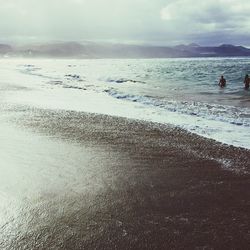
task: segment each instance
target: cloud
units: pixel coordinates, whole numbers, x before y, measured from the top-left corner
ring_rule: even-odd
[[[211,0],[207,1],[195,0],[86,0],[0,0],[0,14],[1,18],[0,27],[0,38],[12,40],[23,39],[31,37],[35,39],[68,40],[114,40],[124,42],[133,40],[152,43],[167,44],[172,44],[189,42],[218,43],[231,43],[240,41],[241,36],[244,41],[250,40],[250,4],[249,0]]]
[[[133,40],[137,39],[142,40],[152,31],[157,30],[157,23],[159,19],[158,13],[163,0],[161,0],[156,4],[148,0],[57,0],[0,0],[0,13],[1,17],[0,28],[0,37],[23,37],[27,36],[38,37],[46,37],[49,39],[69,39],[73,40],[94,39],[108,39]]]
[[[240,31],[249,32],[250,12],[250,2],[247,0],[212,0],[208,1],[190,0],[177,0],[166,5],[160,12],[161,19],[169,23],[167,25],[174,25],[178,27],[180,32],[186,33],[186,31],[194,33],[213,32],[221,31],[222,32],[226,31],[226,30],[235,32]]]

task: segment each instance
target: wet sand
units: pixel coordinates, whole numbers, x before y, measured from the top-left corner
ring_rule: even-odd
[[[250,243],[250,151],[221,144],[166,125],[139,121],[101,115],[67,111],[57,111],[33,109],[26,107],[8,107],[1,111],[1,171],[0,194],[1,199],[0,226],[0,249],[249,249]]]

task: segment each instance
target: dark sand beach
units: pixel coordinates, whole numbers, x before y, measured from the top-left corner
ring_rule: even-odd
[[[12,174],[2,177],[0,194],[2,198],[0,228],[0,249],[7,249],[217,249],[249,249],[250,245],[250,151],[221,144],[170,126],[153,123],[108,116],[69,111],[57,111],[33,109],[25,107],[9,108],[1,112],[7,126],[1,130],[7,133],[8,140],[15,139],[14,149],[2,149],[2,156],[12,152],[12,161],[7,165],[4,161],[0,171],[17,171],[14,181],[10,178]],[[15,135],[13,131],[26,131],[24,134]],[[36,138],[30,141],[26,138]]]

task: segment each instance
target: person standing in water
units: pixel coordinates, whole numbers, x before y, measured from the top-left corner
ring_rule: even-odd
[[[249,89],[250,81],[250,79],[247,73],[244,80],[245,89],[247,89],[245,90]]]
[[[222,75],[219,81],[219,86],[221,87],[225,87],[226,85],[226,80],[223,75]]]

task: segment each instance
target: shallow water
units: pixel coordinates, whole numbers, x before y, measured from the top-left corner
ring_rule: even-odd
[[[198,59],[165,59],[135,60],[131,59],[125,60],[102,59],[98,60],[55,60],[43,59],[32,60],[26,59],[12,60],[1,60],[1,66],[2,82],[0,86],[1,93],[10,101],[55,109],[65,109],[100,113],[141,119],[164,123],[168,123],[181,127],[198,134],[229,144],[250,148],[250,91],[244,90],[243,85],[244,76],[250,69],[250,58],[200,58]],[[227,85],[225,89],[218,88],[218,79],[222,73],[227,78]]]

